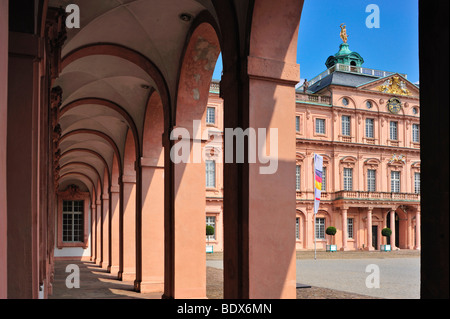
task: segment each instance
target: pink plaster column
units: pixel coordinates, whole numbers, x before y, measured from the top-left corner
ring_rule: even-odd
[[[100,266],[105,269],[109,268],[108,267],[109,261],[109,195],[107,194],[103,194],[102,197],[103,206],[102,223],[101,228],[102,226],[102,257],[101,259],[102,261]]]
[[[95,248],[96,236],[95,232],[96,228],[96,221],[95,223],[96,215],[96,207],[95,203],[92,203],[91,208],[91,225],[90,230],[91,228],[90,244],[91,252],[90,261],[93,261],[95,264],[96,253]]]
[[[96,261],[95,261],[97,265],[101,265],[101,263],[102,253],[101,255],[102,247],[101,225],[102,213],[102,204],[100,199],[99,198],[96,202]]]
[[[136,276],[136,245],[135,231],[136,209],[136,175],[123,175],[122,179],[123,185],[123,203],[124,201],[123,210],[123,269],[119,272],[119,276],[122,281],[134,281]]]
[[[306,209],[305,222],[305,246],[303,246],[307,249],[311,249],[312,247],[312,243],[314,239],[315,234],[313,218],[314,220],[313,208],[308,206]]]
[[[372,245],[372,207],[369,207],[367,210],[367,245],[366,249],[370,251],[375,249],[374,248]],[[375,244],[376,246],[376,243]]]
[[[139,289],[140,293],[157,292],[162,292],[164,289],[164,160],[160,165],[156,160],[148,158],[141,158],[142,174],[142,243],[142,279]]]
[[[111,193],[111,198],[110,202],[111,208],[111,214],[110,218],[111,224],[110,226],[111,230],[111,257],[110,255],[111,264],[109,268],[110,273],[116,277],[118,276],[119,268],[119,251],[120,247],[119,236],[119,228],[120,206],[120,190],[119,186],[112,186],[110,191]]]
[[[392,249],[396,248],[395,241],[395,222],[396,224],[395,217],[395,210],[393,209],[391,209],[389,213],[390,213],[390,228],[392,232],[390,237],[390,241],[391,249]]]
[[[265,137],[258,134],[258,138],[267,137],[264,152],[258,153],[256,163],[224,163],[224,298],[274,299],[296,298],[295,230],[296,198],[295,186],[296,144],[295,126],[287,124],[295,121],[295,84],[299,82],[300,74],[299,66],[296,62],[296,54],[299,20],[303,1],[275,1],[263,0],[255,2],[251,24],[250,51],[246,61],[239,55],[240,64],[247,63],[247,68],[242,70],[229,63],[229,67],[223,73],[221,85],[221,93],[224,97],[224,128],[265,129]],[[264,171],[270,163],[263,163],[261,154],[269,155],[272,162],[277,161],[277,168],[273,171]],[[257,145],[247,145],[246,152]],[[239,78],[239,73],[247,72],[245,77]],[[278,143],[276,149],[270,142]],[[276,132],[276,138],[270,134]]]
[[[418,206],[416,212],[416,230],[415,234],[416,238],[416,243],[415,248],[416,250],[420,250],[421,248],[421,224],[420,219],[421,221],[421,217],[420,210],[421,212],[420,206]]]
[[[414,249],[414,242],[412,224],[412,219],[413,217],[411,213],[406,213],[406,210],[405,212],[407,215],[407,249]]]
[[[348,236],[347,221],[347,213],[348,209],[344,208],[346,209],[342,209],[341,213],[342,221],[342,245],[341,250],[345,251],[348,250],[347,245]]]
[[[42,106],[40,102],[40,79],[41,44],[37,36],[30,33],[9,32],[8,82],[8,101],[6,145],[7,149],[6,154],[7,161],[6,184],[0,185],[0,193],[7,191],[7,227],[8,233],[7,240],[8,298],[15,299],[27,299],[38,298],[39,290],[39,228],[38,224],[39,216],[39,188],[38,167],[39,151],[39,116]],[[1,137],[0,149],[3,145],[5,136]],[[5,75],[1,72],[0,76],[2,80]],[[4,52],[2,42],[0,51]],[[0,121],[4,121],[3,115]]]
[[[0,284],[0,299],[5,299],[7,296],[7,222],[6,182],[6,167],[7,155],[6,151],[7,147],[7,112],[8,70],[8,0],[0,0]]]
[[[201,299],[206,298],[206,283],[205,220],[206,195],[205,188],[205,164],[203,160],[201,163],[183,163],[175,164],[175,257],[174,298],[179,299],[188,298]],[[201,145],[202,141],[197,139],[191,139],[191,157],[194,150]]]

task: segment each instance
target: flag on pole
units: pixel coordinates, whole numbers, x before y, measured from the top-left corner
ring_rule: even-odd
[[[323,161],[323,157],[317,154],[314,154],[314,214],[317,214],[321,197],[322,181]]]

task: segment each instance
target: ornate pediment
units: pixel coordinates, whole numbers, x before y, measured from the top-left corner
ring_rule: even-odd
[[[365,165],[370,169],[376,169],[380,163],[381,162],[377,159],[373,158],[370,158],[364,161],[364,165]]]
[[[357,159],[355,157],[351,156],[346,156],[340,160],[340,162],[343,167],[347,167],[349,168],[354,167],[357,162]]]
[[[391,94],[398,96],[417,96],[419,91],[417,87],[402,76],[398,74],[395,74],[390,76],[383,78],[361,85],[359,88]]]
[[[63,198],[77,199],[81,199],[87,196],[89,196],[89,193],[83,192],[80,189],[77,185],[72,184],[68,186],[67,187],[65,190],[58,192],[58,196],[60,196]]]
[[[388,93],[398,95],[404,95],[408,96],[412,94],[411,93],[407,88],[406,84],[401,78],[401,77],[396,75],[388,79],[381,85],[377,87],[378,90],[383,93]]]

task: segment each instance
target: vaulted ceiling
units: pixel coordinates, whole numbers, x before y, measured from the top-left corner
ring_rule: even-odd
[[[180,65],[187,36],[193,20],[200,12],[207,10],[215,20],[217,16],[210,0],[49,0],[49,6],[65,8],[68,4],[77,4],[80,10],[80,28],[67,29],[67,37],[62,50],[62,71],[54,86],[60,86],[63,91],[60,119],[59,123],[62,130],[60,146],[62,156],[60,162],[60,190],[71,184],[79,185],[84,184],[91,192],[93,187],[97,188],[98,178],[102,184],[109,175],[104,175],[105,167],[111,175],[114,155],[117,151],[123,166],[125,144],[128,130],[134,127],[138,135],[139,144],[141,144],[145,114],[150,94],[154,90],[159,93],[164,82],[169,97],[173,102],[176,94]],[[156,71],[151,71],[142,60],[147,60]],[[188,21],[179,17],[184,13],[193,18]]]

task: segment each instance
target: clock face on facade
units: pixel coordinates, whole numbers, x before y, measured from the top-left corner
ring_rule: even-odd
[[[388,102],[387,104],[388,110],[392,113],[396,114],[397,113],[401,110],[401,103],[399,99],[397,98],[391,98]]]

